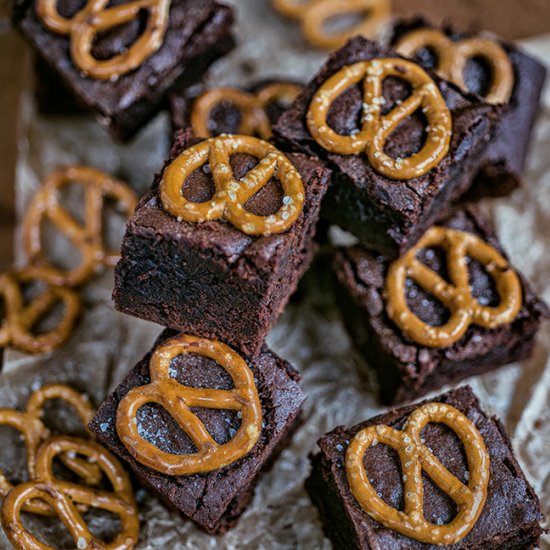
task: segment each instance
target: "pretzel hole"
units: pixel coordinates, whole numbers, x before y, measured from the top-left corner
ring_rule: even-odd
[[[97,538],[107,544],[112,542],[122,530],[122,523],[120,517],[115,513],[99,508],[91,507],[83,516],[90,532]]]
[[[142,8],[136,18],[129,22],[122,25],[118,25],[104,31],[97,33],[92,44],[92,56],[98,60],[107,60],[117,56],[132,46],[141,35],[145,32],[149,16],[148,10]],[[112,7],[121,2],[115,2],[111,1],[107,7]]]
[[[294,103],[283,98],[278,98],[268,103],[263,107],[268,116],[269,120],[272,126],[277,122],[281,115]]]
[[[447,470],[467,486],[468,480],[468,465],[464,447],[457,435],[452,429],[441,423],[428,423],[421,432],[421,439]],[[457,506],[451,497],[439,489],[432,479],[423,472],[424,494],[424,509],[426,519],[435,524],[445,524],[451,522],[458,512]]]
[[[60,300],[57,300],[52,307],[45,312],[29,329],[36,336],[44,335],[56,330],[66,314],[66,307],[64,302]]]
[[[65,434],[84,438],[88,438],[89,434],[79,416],[71,405],[63,399],[54,399],[46,401],[42,408],[41,420],[48,428],[52,433]]]
[[[351,31],[365,20],[369,18],[374,11],[370,9],[359,9],[355,11],[350,11],[343,13],[338,13],[327,18],[322,25],[322,32],[323,32],[329,35],[333,35],[345,33]]]
[[[86,191],[86,185],[75,181],[70,181],[63,184],[63,186],[57,189],[55,195],[56,200],[60,207],[66,211],[77,222],[82,226],[86,224],[85,213]]]
[[[397,451],[390,446],[379,442],[376,446],[372,446],[368,448],[364,455],[363,462],[367,476],[372,487],[377,494],[385,503],[394,508],[403,511],[404,509],[404,494],[401,463]]]
[[[244,204],[244,208],[249,212],[255,215],[262,216],[268,216],[276,213],[281,207],[284,194],[281,184],[276,178],[272,178],[260,189]],[[243,177],[258,164],[258,159],[253,156],[245,154],[240,154],[231,156],[231,163],[236,180]]]
[[[243,118],[243,114],[242,109],[230,101],[226,100],[216,105],[209,114],[207,125],[208,129],[213,137],[223,133],[232,134],[238,134]]]
[[[72,19],[75,14],[79,11],[88,3],[84,0],[58,0],[56,6],[58,13],[63,17],[68,19]]]
[[[130,214],[122,204],[121,202],[111,197],[104,197],[103,208],[101,213],[102,217],[102,241],[105,249],[109,251],[116,252],[120,251],[122,241],[126,228],[126,224]]]
[[[79,248],[55,225],[47,218],[41,221],[40,239],[41,247],[41,254],[47,263],[60,269],[66,271],[74,269],[80,265],[82,261],[82,254]]]
[[[491,88],[491,85],[494,79],[493,71],[490,64],[484,56],[473,56],[467,60],[466,66],[464,72],[463,78],[468,91],[478,94],[483,97],[487,96]]]
[[[435,49],[429,45],[419,49],[410,57],[421,65],[426,68],[435,70],[437,68],[439,61],[439,57]]]
[[[472,258],[466,257],[468,264],[470,287],[470,291],[472,295],[478,302],[482,306],[491,307],[495,307],[499,305],[500,301],[496,286],[495,280],[489,274],[483,264]]]
[[[2,443],[2,451],[0,454],[0,469],[6,478],[14,485],[28,481],[29,479],[27,468],[27,456],[26,447],[21,433],[17,430],[9,426],[0,425],[0,440]]]
[[[25,530],[48,547],[53,548],[66,550],[75,548],[75,542],[72,536],[61,520],[57,516],[49,517],[23,512],[21,514],[21,521]]]
[[[327,125],[337,133],[344,136],[348,136],[358,132],[362,129],[363,95],[362,86],[358,84],[349,87],[333,102],[329,110],[327,118]]]
[[[183,197],[189,201],[199,203],[208,201],[212,199],[216,191],[214,182],[209,164],[205,164],[190,174],[183,184],[181,191]]]

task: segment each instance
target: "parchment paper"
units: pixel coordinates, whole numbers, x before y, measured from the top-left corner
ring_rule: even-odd
[[[302,487],[309,470],[307,455],[316,449],[317,438],[337,425],[357,423],[379,412],[372,387],[367,389],[357,376],[357,366],[364,360],[352,349],[328,290],[318,282],[322,277],[308,277],[297,302],[291,303],[268,339],[274,350],[301,370],[306,393],[305,422],[292,444],[260,482],[253,502],[235,529],[221,538],[210,537],[164,508],[155,498],[141,490],[139,494],[142,528],[139,549],[187,549],[228,548],[304,549],[331,548],[328,540],[324,539],[316,512]],[[0,406],[23,406],[30,391],[49,381],[67,382],[87,391],[97,404],[151,345],[161,328],[114,312],[109,299],[113,273],[106,273],[85,288],[87,311],[69,343],[53,354],[33,358],[11,350],[5,353],[4,369],[0,377]],[[131,146],[117,147],[95,122],[87,118],[44,118],[35,113],[30,90],[22,108],[18,167],[16,184],[19,218],[41,179],[59,164],[79,162],[104,169],[130,182],[141,193],[151,183],[153,173],[161,167],[168,145],[167,117],[159,116]],[[521,365],[510,365],[495,372],[468,380],[486,408],[493,411],[505,421],[521,464],[539,496],[547,517],[550,509],[550,322],[543,326],[534,357]],[[503,243],[515,263],[531,280],[537,290],[550,302],[550,157],[550,98],[547,94],[537,128],[524,187],[509,198],[487,204]],[[239,9],[238,37],[241,47],[214,67],[209,78],[210,84],[237,84],[265,76],[286,75],[307,81],[323,60],[323,55],[307,48],[293,24],[281,19],[268,8],[266,0],[227,0]],[[550,37],[526,43],[530,51],[550,63]],[[0,548],[11,547],[0,532]],[[550,548],[550,536],[544,536],[543,547]],[[19,262],[25,261],[18,246]]]

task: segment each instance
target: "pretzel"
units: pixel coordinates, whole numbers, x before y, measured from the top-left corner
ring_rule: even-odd
[[[137,544],[139,532],[139,519],[130,481],[128,476],[116,458],[101,446],[94,442],[68,437],[54,437],[47,441],[40,449],[37,456],[37,480],[18,485],[5,497],[1,510],[3,527],[8,538],[15,548],[22,550],[49,550],[53,548],[42,543],[24,528],[20,514],[31,501],[40,500],[63,522],[75,541],[77,549],[130,550]],[[88,463],[96,465],[107,478],[112,486],[112,491],[107,491],[57,479],[53,472],[54,458],[74,452],[85,457]],[[98,508],[117,515],[121,522],[121,531],[113,541],[106,543],[100,540],[91,533],[77,507],[87,508]]]
[[[328,79],[316,92],[311,102],[307,115],[307,125],[314,140],[329,152],[345,155],[359,154],[365,151],[372,167],[384,176],[398,180],[407,180],[421,176],[437,166],[448,153],[452,134],[452,116],[436,84],[420,66],[412,62],[396,58],[383,58],[359,62],[343,68]],[[327,120],[331,106],[346,89],[362,81],[364,85],[364,94],[361,130],[348,136],[340,135],[329,126]],[[392,158],[384,152],[386,142],[391,134],[403,121],[416,112],[420,107],[428,121],[426,142],[420,151],[406,158]],[[396,77],[409,83],[413,89],[411,95],[387,114],[382,115],[383,93],[383,82],[388,77]]]
[[[39,445],[50,436],[50,431],[42,421],[44,403],[51,400],[60,399],[71,405],[86,428],[94,414],[94,410],[87,397],[68,386],[60,384],[48,384],[43,386],[29,397],[26,411],[21,412],[13,409],[0,409],[0,425],[8,426],[20,432],[26,448],[28,478],[32,481],[36,476],[36,457]],[[97,485],[101,480],[101,474],[95,465],[84,462],[65,453],[59,457],[65,466],[85,480],[88,485]],[[41,515],[51,515],[51,508],[42,502],[33,501],[25,504],[24,511]],[[4,497],[14,487],[0,470],[0,497]]]
[[[285,155],[269,143],[250,136],[232,135],[222,135],[202,142],[182,152],[165,170],[160,186],[160,195],[163,206],[171,215],[188,222],[201,222],[223,218],[248,235],[265,235],[284,232],[296,221],[302,210],[304,199],[304,189],[301,176]],[[275,214],[268,216],[260,216],[247,211],[245,207],[246,202],[265,186],[274,177],[278,178],[283,188],[284,195],[281,207]],[[182,188],[187,178],[195,171],[208,163],[216,186],[216,192],[211,200],[199,203],[189,201],[182,195]],[[240,180],[234,178],[229,157],[238,153],[249,154],[261,161]]]
[[[112,7],[108,7],[110,0],[88,0],[82,9],[68,20],[59,13],[56,0],[36,0],[36,13],[42,24],[52,32],[69,37],[71,56],[75,67],[84,75],[95,79],[106,80],[113,80],[137,68],[162,46],[168,26],[168,19],[171,0],[137,0]],[[136,20],[145,9],[148,13],[147,26],[134,43],[120,53],[108,59],[102,60],[95,57],[93,51],[95,41],[102,33]]]
[[[171,476],[181,476],[218,470],[238,460],[250,452],[257,442],[262,428],[262,411],[253,374],[242,357],[225,344],[215,341],[188,335],[181,335],[164,342],[154,353],[150,362],[151,384],[131,389],[120,402],[117,410],[116,427],[120,439],[130,454],[138,461],[147,467]],[[147,403],[158,403],[172,416],[179,426],[189,437],[197,448],[197,452],[189,454],[173,454],[162,450],[142,437],[138,428],[137,415],[140,408]],[[228,373],[234,384],[234,389],[228,390],[184,386],[171,377],[169,371],[173,359],[184,354],[197,354],[212,359]],[[232,439],[221,446],[213,439],[200,419],[190,410],[194,407],[241,412],[241,425]]]
[[[119,258],[119,252],[105,250],[102,235],[102,212],[105,199],[110,197],[118,202],[130,216],[133,211],[137,201],[135,194],[127,185],[98,170],[82,166],[69,166],[52,173],[36,193],[27,211],[23,224],[23,243],[31,267],[36,275],[53,284],[63,286],[77,286],[87,281],[101,265],[115,266]],[[42,223],[47,219],[77,247],[82,257],[79,267],[69,270],[64,270],[53,265],[42,255],[41,232]],[[70,215],[59,203],[57,195],[68,184],[79,184],[85,188],[85,225],[83,226]]]
[[[429,403],[414,410],[408,418],[402,431],[385,425],[369,426],[358,432],[349,445],[346,452],[345,463],[350,490],[365,513],[386,527],[425,544],[450,545],[459,542],[472,530],[482,511],[486,501],[490,470],[490,459],[481,434],[470,420],[456,408],[443,403]],[[369,480],[363,461],[364,454],[368,448],[380,443],[392,447],[399,455],[403,474],[404,494],[404,512],[390,506],[376,493]],[[422,429],[430,422],[443,423],[455,433],[463,444],[468,463],[469,480],[466,486],[446,469],[436,456],[421,440]],[[424,516],[423,503],[424,491],[422,477],[423,472],[432,479],[439,489],[453,499],[459,512],[450,523],[441,525],[428,522]]]
[[[0,274],[0,299],[4,301],[5,317],[0,326],[0,349],[12,345],[28,353],[38,354],[52,351],[60,346],[69,338],[81,308],[81,301],[79,297],[73,290],[48,284],[33,275],[28,268],[22,271]],[[39,321],[59,303],[63,303],[64,309],[63,316],[54,329],[42,334],[33,333],[33,329]],[[45,284],[45,290],[29,304],[25,304],[23,293],[23,286],[37,282]]]
[[[427,231],[420,241],[401,258],[392,263],[389,268],[385,284],[387,304],[387,313],[394,323],[411,339],[421,345],[431,347],[447,347],[460,340],[470,325],[474,324],[489,329],[513,322],[522,306],[522,288],[517,274],[512,270],[507,261],[497,250],[473,234],[441,227],[434,227]],[[411,279],[439,300],[450,312],[450,318],[443,326],[432,326],[423,322],[409,309],[406,296],[406,279]],[[493,278],[501,302],[495,307],[482,306],[472,294],[470,288],[467,257],[471,257],[481,263],[489,275]],[[440,247],[446,250],[447,256],[448,272],[452,283],[450,284],[415,257],[421,250],[432,247]]]
[[[291,83],[276,82],[264,86],[255,93],[248,93],[237,89],[225,87],[211,89],[205,92],[194,101],[190,115],[190,119],[195,135],[207,138],[213,135],[209,127],[209,120],[214,109],[219,105],[227,102],[240,111],[241,115],[241,121],[237,133],[247,135],[256,135],[266,140],[272,137],[271,123],[266,109],[272,102],[283,101],[290,104],[297,97],[301,90],[299,85]]]
[[[363,35],[369,37],[376,37],[380,32],[382,26],[388,20],[390,13],[390,0],[312,0],[298,3],[294,1],[284,0],[272,0],[279,12],[288,17],[300,19],[303,32],[307,40],[315,46],[324,49],[336,49],[342,46],[350,38],[356,35]],[[365,13],[364,17],[361,22],[341,32],[335,33],[328,33],[325,29],[327,22],[332,18],[346,14],[353,14],[355,13]]]
[[[397,51],[405,56],[412,57],[415,53],[424,48],[429,48],[437,57],[437,64],[435,69],[442,77],[455,83],[464,90],[468,90],[464,75],[468,61],[474,58],[482,58],[490,67],[492,74],[492,82],[485,98],[487,102],[496,104],[508,102],[513,91],[515,78],[512,64],[504,48],[494,40],[478,37],[471,38],[455,42],[450,39],[440,30],[426,28],[413,31],[407,34],[400,39],[396,46]]]

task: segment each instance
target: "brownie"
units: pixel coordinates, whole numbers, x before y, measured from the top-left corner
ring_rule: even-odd
[[[336,275],[338,302],[341,308],[343,320],[353,341],[377,375],[381,401],[388,404],[411,400],[450,383],[497,368],[505,364],[524,359],[531,354],[541,321],[548,318],[550,313],[546,304],[537,297],[529,284],[519,275],[523,298],[522,308],[512,322],[489,330],[472,324],[458,341],[447,347],[427,347],[414,342],[397,327],[387,314],[384,287],[389,261],[368,251],[364,247],[356,246],[339,250],[334,256],[333,267]],[[455,209],[452,214],[442,225],[453,229],[472,233],[491,245],[506,258],[489,222],[473,205],[462,209]],[[448,311],[437,299],[411,280],[407,280],[406,295],[408,306],[417,317],[432,326],[440,326],[448,321]],[[494,281],[479,262],[471,260],[469,264],[471,294],[483,305],[496,306],[499,300]],[[441,248],[429,248],[421,251],[417,257],[427,266],[448,281],[447,256]]]
[[[398,21],[393,30],[392,44],[395,44],[409,33],[423,28],[440,30],[450,39],[455,42],[479,36],[493,40],[502,47],[508,56],[513,69],[515,80],[512,94],[507,104],[508,108],[501,119],[483,158],[473,186],[467,194],[467,198],[480,198],[484,196],[504,196],[520,184],[536,118],[539,108],[540,98],[546,75],[546,67],[515,45],[489,33],[460,32],[448,24],[438,28],[422,17]],[[481,58],[473,58],[467,62],[464,78],[469,91],[485,96],[489,88],[491,76],[490,68]],[[422,49],[413,58],[424,66],[431,69],[436,66],[437,58],[427,49]]]
[[[150,383],[149,362],[152,352],[139,362],[101,406],[89,426],[100,442],[126,462],[141,481],[159,495],[164,502],[210,533],[222,533],[233,527],[252,499],[255,485],[263,472],[270,467],[280,452],[287,444],[300,419],[300,409],[305,397],[298,384],[300,376],[289,364],[264,346],[258,358],[246,360],[254,376],[262,408],[262,430],[259,440],[247,455],[220,470],[184,476],[169,476],[147,468],[132,457],[120,440],[115,429],[115,421],[118,404],[131,389]],[[191,441],[164,409],[157,405],[147,404],[140,409],[138,420],[147,439],[167,452],[178,454],[195,452],[195,448]],[[232,389],[232,383],[228,374],[212,360],[198,355],[185,355],[174,358],[170,374],[182,384],[204,388]],[[225,410],[197,409],[193,411],[205,425],[212,436],[221,445],[233,437],[240,424],[238,412]],[[166,329],[159,338],[153,349],[177,333]]]
[[[542,531],[540,523],[543,519],[538,499],[515,458],[510,440],[500,420],[484,412],[470,387],[465,386],[434,398],[431,402],[442,403],[455,407],[471,421],[482,437],[489,456],[490,468],[486,502],[474,527],[464,539],[447,548],[474,550],[530,549],[536,546]],[[306,487],[320,514],[324,530],[337,549],[382,549],[386,550],[436,548],[441,546],[419,542],[386,527],[365,513],[351,492],[346,473],[345,456],[349,442],[365,427],[381,424],[400,430],[413,410],[422,404],[417,404],[390,411],[352,427],[338,427],[319,439],[320,452],[312,458],[312,472],[306,483]],[[379,444],[368,449],[364,456],[363,464],[375,491],[391,507],[403,510],[402,466],[397,453],[387,445]],[[467,484],[469,471],[463,446],[455,433],[443,424],[429,423],[422,432],[422,440],[448,470],[463,483]],[[456,505],[447,494],[443,493],[427,475],[423,475],[424,496],[423,501],[424,514],[428,522],[441,525],[452,521],[456,514]]]
[[[170,94],[170,112],[172,128],[174,132],[191,126],[190,117],[194,101],[208,89],[199,84],[185,90],[175,91]],[[221,103],[212,110],[209,125],[212,135],[219,135],[225,133],[232,134],[239,133],[239,129],[242,118],[242,111],[228,100]],[[301,86],[297,82],[276,78],[262,79],[245,88],[235,88],[251,94],[257,93],[267,86],[279,83]],[[265,111],[272,126],[276,124],[282,113],[290,106],[278,101],[274,101],[265,106]]]
[[[274,324],[311,261],[314,252],[313,237],[320,210],[320,202],[328,186],[330,172],[317,160],[301,154],[291,154],[287,157],[301,175],[305,191],[304,207],[298,219],[286,232],[255,237],[246,234],[224,220],[193,223],[179,220],[165,211],[160,200],[158,188],[162,173],[157,177],[152,189],[141,201],[129,223],[122,244],[121,259],[115,270],[114,302],[117,310],[178,330],[220,340],[234,346],[247,355],[254,355],[260,350],[265,336]],[[277,181],[273,179],[246,203],[245,207],[254,214],[267,216],[280,209],[283,193]],[[184,186],[187,199],[202,202],[212,196],[213,181],[210,171],[198,170],[192,174]],[[245,154],[232,155],[233,176],[240,178],[257,163],[257,159]],[[171,160],[189,146],[200,141],[187,132],[179,135],[172,151]]]
[[[106,126],[117,139],[127,141],[159,111],[168,92],[176,86],[184,87],[200,79],[212,62],[232,48],[233,42],[231,35],[233,16],[231,9],[212,0],[173,0],[170,5],[168,24],[161,47],[144,61],[138,68],[115,79],[105,80],[84,77],[73,63],[70,52],[70,41],[67,36],[56,34],[47,29],[36,16],[35,0],[15,0],[12,17],[15,23],[42,59],[58,76],[60,80],[74,95],[77,102],[95,112],[99,121]],[[133,44],[143,30],[147,15],[145,11],[142,16],[127,24],[110,29],[97,37],[91,53],[98,59],[107,59],[119,53]],[[63,17],[71,17],[84,5],[82,0],[59,0],[56,8]],[[124,0],[113,0],[109,6],[123,4]]]
[[[451,201],[468,191],[502,108],[485,104],[477,96],[462,93],[456,86],[439,78],[435,73],[427,71],[439,89],[451,113],[453,122],[452,137],[449,151],[439,164],[424,175],[405,181],[394,180],[379,173],[371,166],[365,154],[347,155],[329,153],[316,143],[307,128],[306,116],[312,97],[326,80],[344,67],[365,60],[400,56],[390,49],[361,37],[355,37],[345,47],[332,54],[321,70],[307,86],[304,92],[281,117],[273,130],[280,147],[318,155],[327,161],[334,172],[333,181],[323,205],[323,216],[330,222],[338,225],[354,234],[365,245],[389,257],[400,256],[417,241],[427,228],[443,215]],[[339,134],[351,135],[359,128],[364,96],[361,83],[349,88],[334,102],[328,116],[328,125]],[[418,112],[400,124],[387,140],[385,152],[394,158],[404,158],[419,151],[424,143],[426,122],[423,114]],[[409,84],[390,76],[384,80],[382,114],[389,112],[409,95]]]

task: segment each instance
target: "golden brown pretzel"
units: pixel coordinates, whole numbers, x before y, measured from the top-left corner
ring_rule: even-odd
[[[304,188],[300,174],[285,155],[269,143],[251,136],[231,135],[222,135],[202,142],[185,150],[165,169],[160,186],[161,201],[165,210],[177,218],[193,223],[224,218],[247,235],[264,235],[283,232],[290,228],[300,215],[304,201]],[[260,216],[247,211],[245,207],[246,202],[268,183],[276,175],[285,191],[281,207],[275,214],[268,216]],[[216,192],[211,200],[199,203],[187,200],[182,193],[182,188],[186,180],[193,172],[208,163],[216,186]],[[257,158],[260,162],[239,181],[234,178],[230,162],[230,156],[238,153],[246,153]]]
[[[48,384],[43,386],[29,397],[26,411],[19,411],[12,409],[0,409],[0,425],[9,426],[20,432],[26,448],[28,480],[36,479],[36,455],[40,444],[50,436],[50,432],[41,420],[43,413],[44,404],[48,401],[60,399],[71,405],[86,428],[94,414],[94,410],[87,397],[68,386],[60,384]],[[85,480],[88,485],[97,485],[100,480],[100,473],[96,467],[79,459],[65,454],[60,457],[65,466]],[[25,506],[24,511],[42,515],[51,515],[51,509],[43,503],[32,501]],[[0,497],[4,497],[13,487],[11,483],[0,470]]]
[[[420,345],[432,347],[448,347],[460,339],[472,323],[490,329],[512,322],[522,306],[522,288],[517,274],[512,270],[507,261],[497,250],[473,234],[442,227],[432,227],[412,249],[390,265],[386,279],[386,295],[388,315],[404,334]],[[440,326],[432,326],[425,323],[412,312],[407,304],[406,291],[406,278],[412,279],[446,306],[451,315],[447,322]],[[471,257],[482,264],[495,283],[500,302],[496,307],[482,306],[472,294],[470,288],[467,257]],[[415,257],[423,249],[440,246],[447,252],[447,266],[451,282],[450,284]]]
[[[81,302],[79,296],[71,289],[48,284],[33,275],[32,271],[27,268],[22,271],[0,274],[0,299],[4,301],[5,316],[0,326],[0,348],[12,345],[28,353],[47,353],[57,348],[69,338],[81,308]],[[32,332],[39,320],[52,310],[57,303],[62,303],[64,307],[63,316],[55,328],[43,334]],[[28,304],[24,303],[23,286],[37,282],[45,285],[45,290]]]
[[[6,534],[14,547],[20,550],[53,550],[50,546],[44,544],[26,530],[22,522],[21,514],[32,501],[40,500],[63,522],[73,537],[77,548],[104,550],[130,550],[137,544],[139,532],[139,520],[131,484],[128,476],[116,458],[101,446],[94,442],[67,437],[53,437],[41,446],[37,456],[37,480],[18,485],[6,496],[2,504],[2,523]],[[83,455],[88,463],[96,465],[107,478],[112,486],[112,491],[107,491],[57,479],[52,470],[54,458],[69,454]],[[79,507],[87,509],[91,507],[105,510],[117,515],[121,522],[121,531],[113,541],[106,543],[100,540],[91,533],[79,511]]]
[[[366,153],[370,163],[376,171],[390,178],[400,180],[416,178],[426,173],[439,164],[448,153],[452,132],[452,119],[451,114],[437,86],[427,73],[416,63],[397,58],[381,58],[356,63],[345,67],[330,77],[317,91],[313,97],[307,115],[307,124],[312,137],[325,149],[333,153],[348,155]],[[327,120],[331,106],[349,87],[360,82],[364,83],[364,95],[362,119],[362,128],[356,133],[346,136],[338,134],[329,125]],[[407,158],[392,158],[384,152],[386,142],[390,135],[403,121],[416,112],[420,107],[423,111],[428,122],[426,141],[421,150]],[[383,83],[386,78],[392,76],[406,81],[412,86],[412,91],[408,98],[386,114],[382,114],[383,94]]]
[[[225,102],[229,103],[241,112],[241,121],[237,134],[256,135],[266,140],[272,137],[271,123],[265,107],[274,102],[279,101],[290,103],[298,96],[302,88],[297,84],[281,82],[275,82],[261,87],[256,93],[250,93],[227,87],[214,88],[203,93],[194,101],[190,115],[190,121],[195,135],[206,138],[213,136],[209,126],[209,121],[212,111],[219,105]]]
[[[406,56],[410,57],[423,48],[429,48],[437,57],[437,63],[435,70],[444,78],[452,81],[463,89],[467,90],[464,74],[468,60],[475,58],[481,58],[489,64],[492,74],[492,84],[485,98],[488,103],[504,103],[509,100],[513,91],[515,78],[512,64],[504,48],[496,41],[480,37],[474,37],[454,42],[439,30],[426,28],[413,31],[403,36],[396,45],[396,50]]]
[[[102,212],[105,199],[113,199],[122,206],[129,216],[133,213],[137,200],[134,192],[125,184],[96,169],[82,166],[70,166],[54,172],[46,179],[33,198],[26,214],[23,225],[23,242],[32,270],[41,278],[55,285],[76,286],[86,282],[101,265],[113,266],[118,262],[119,252],[105,250],[102,233]],[[41,239],[42,223],[46,220],[50,221],[71,241],[81,254],[81,264],[72,270],[65,270],[53,265],[43,256]],[[58,193],[66,186],[72,184],[83,185],[85,192],[85,225],[83,226],[77,221],[63,208],[58,199]]]
[[[59,14],[57,7],[58,0],[37,0],[36,5],[37,15],[42,24],[55,33],[69,36],[72,60],[81,73],[94,79],[114,79],[137,68],[149,57],[159,49],[163,42],[168,23],[168,19],[171,0],[136,0],[108,8],[109,0],[87,0],[86,4],[72,18],[68,19]],[[108,59],[97,59],[92,52],[95,40],[101,33],[135,20],[145,10],[149,11],[146,27],[134,43],[122,52]]]
[[[388,20],[390,13],[390,0],[311,0],[303,2],[298,2],[290,0],[273,0],[273,4],[279,12],[288,17],[300,19],[303,32],[308,41],[317,47],[325,49],[336,49],[342,46],[351,36],[362,35],[375,39],[380,33],[381,28]],[[346,14],[361,14],[365,14],[360,22],[341,32],[331,33],[326,31],[325,26],[330,19]]]
[[[188,335],[179,335],[165,342],[155,350],[150,362],[150,384],[130,390],[119,403],[116,420],[116,427],[119,438],[132,456],[147,467],[168,475],[187,475],[217,470],[245,456],[257,444],[262,428],[262,411],[253,374],[242,357],[225,344],[215,341]],[[162,450],[142,437],[137,424],[137,411],[146,403],[157,403],[170,413],[179,426],[189,437],[197,448],[197,452],[189,454],[173,454]],[[234,389],[228,390],[184,386],[170,376],[169,369],[173,359],[184,354],[198,354],[212,359],[226,371],[233,380]],[[237,411],[242,415],[241,425],[232,439],[221,446],[214,440],[200,419],[190,410],[194,408],[222,409]]]
[[[413,410],[401,431],[385,425],[369,426],[358,432],[347,448],[345,462],[350,490],[364,511],[383,525],[408,537],[427,544],[448,545],[454,544],[463,539],[475,525],[485,504],[490,473],[490,460],[483,438],[473,423],[455,407],[441,403],[430,403]],[[405,511],[398,510],[388,505],[373,489],[364,466],[363,459],[368,447],[382,443],[393,448],[399,455],[403,474]],[[443,423],[455,433],[463,444],[468,463],[469,478],[467,486],[449,472],[432,451],[421,440],[422,429],[430,422]],[[450,523],[442,525],[432,524],[425,519],[423,507],[423,472],[435,483],[442,492],[450,496],[457,505],[458,513]]]

